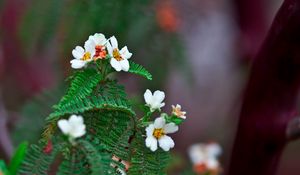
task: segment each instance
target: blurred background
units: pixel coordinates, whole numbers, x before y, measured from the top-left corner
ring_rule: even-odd
[[[31,143],[37,141],[42,131],[45,117],[51,112],[51,106],[55,104],[65,92],[68,84],[64,79],[73,72],[69,62],[72,58],[71,51],[77,45],[82,45],[89,35],[97,32],[103,33],[108,37],[115,34],[121,45],[127,45],[130,51],[134,54],[132,58],[145,67],[153,74],[153,81],[148,81],[130,74],[120,73],[119,82],[124,84],[130,97],[142,101],[142,95],[147,87],[152,90],[160,89],[166,92],[168,106],[164,107],[164,111],[171,112],[171,104],[180,103],[187,114],[187,119],[175,136],[176,145],[174,152],[176,159],[175,165],[176,172],[188,165],[187,148],[194,143],[215,141],[220,143],[224,150],[220,161],[225,169],[229,159],[231,147],[233,143],[241,102],[241,98],[248,75],[251,62],[263,40],[276,12],[280,6],[283,0],[262,1],[244,0],[163,0],[159,1],[143,0],[53,0],[49,1],[33,0],[0,0],[0,159],[8,159],[17,145],[26,139]],[[286,149],[280,164],[278,175],[299,175],[300,168],[298,164],[300,160],[299,142],[293,142]]]

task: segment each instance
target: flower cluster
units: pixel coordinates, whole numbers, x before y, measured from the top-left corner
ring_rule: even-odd
[[[74,58],[74,59],[70,61],[71,65],[72,68],[76,69],[80,69],[84,67],[86,67],[87,64],[92,61],[103,60],[109,59],[109,61],[112,67],[118,72],[122,70],[127,72],[129,69],[129,64],[128,60],[133,55],[131,54],[126,46],[119,50],[118,43],[117,39],[113,36],[108,39],[106,39],[104,35],[100,33],[96,33],[96,34],[89,36],[88,40],[86,42],[85,40],[84,48],[80,46],[76,46],[74,50],[73,48],[72,54]]]
[[[168,151],[175,146],[173,139],[169,136],[167,134],[175,133],[178,129],[178,125],[183,121],[177,123],[177,118],[181,120],[186,118],[185,114],[187,113],[183,111],[181,111],[181,106],[177,104],[176,107],[172,104],[172,115],[170,116],[164,113],[162,113],[160,117],[156,118],[154,122],[152,122],[147,126],[145,130],[146,132],[146,139],[145,141],[146,147],[150,148],[151,151],[156,151],[158,148],[158,144],[164,151]],[[150,108],[149,109],[150,113],[152,113],[156,111],[156,110],[161,111],[161,108],[165,106],[165,104],[163,101],[165,97],[165,93],[163,92],[158,90],[153,93],[153,94],[148,88],[144,94],[144,98],[146,103],[146,106]]]
[[[217,175],[221,173],[221,166],[218,157],[221,155],[222,151],[221,147],[217,143],[213,143],[203,144],[199,143],[201,144],[195,144],[191,146],[188,150],[189,156],[194,166],[194,169],[195,173],[202,175],[206,174]]]

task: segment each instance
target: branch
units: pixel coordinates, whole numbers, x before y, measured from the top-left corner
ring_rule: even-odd
[[[288,123],[286,133],[287,139],[288,141],[292,141],[300,138],[300,117],[297,117],[293,119]]]
[[[227,174],[230,175],[275,175],[282,152],[288,140],[286,135],[289,122],[294,118],[293,114],[296,108],[297,100],[300,84],[300,27],[300,0],[285,0],[282,6],[276,16],[267,37],[254,60],[245,93],[239,120],[238,128],[236,137]],[[291,133],[290,128],[287,133]]]

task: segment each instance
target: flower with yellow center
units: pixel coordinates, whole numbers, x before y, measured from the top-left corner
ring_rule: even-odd
[[[71,67],[75,69],[79,69],[85,66],[88,62],[92,61],[95,54],[95,46],[93,41],[89,40],[85,42],[84,48],[83,48],[80,46],[76,46],[74,50],[73,48],[72,54],[75,59],[74,59],[70,61],[71,65]]]
[[[147,137],[145,141],[147,147],[150,148],[151,151],[156,151],[158,147],[158,144],[164,151],[168,151],[175,146],[175,144],[171,137],[167,136],[166,134],[174,133],[174,132],[178,131],[178,126],[173,123],[166,123],[164,117],[159,117],[151,124],[147,127],[146,128],[146,133]]]
[[[181,110],[181,105],[177,104],[176,106],[172,105],[172,114],[180,118],[185,119],[186,119],[186,112]]]
[[[115,37],[116,36],[112,36],[107,43],[107,48],[108,52],[111,57],[110,63],[113,68],[118,72],[122,70],[127,72],[129,69],[129,63],[128,59],[130,59],[132,55],[133,54],[129,52],[127,46],[124,47],[120,50],[119,51],[118,44],[118,43]]]

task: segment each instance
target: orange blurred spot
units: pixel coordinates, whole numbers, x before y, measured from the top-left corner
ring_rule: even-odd
[[[179,24],[179,19],[175,9],[174,4],[170,1],[163,1],[165,2],[160,2],[160,3],[157,7],[156,16],[158,24],[161,28],[167,32],[173,32],[177,31]]]

